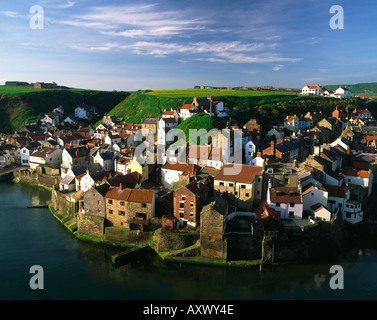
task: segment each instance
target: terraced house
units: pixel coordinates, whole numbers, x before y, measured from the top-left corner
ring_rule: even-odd
[[[253,205],[259,203],[262,198],[262,189],[263,167],[249,165],[240,164],[236,165],[225,165],[220,169],[218,174],[214,178],[214,190],[221,194],[222,193],[226,194],[233,202],[236,207],[243,210],[249,211],[253,209]],[[236,170],[238,166],[239,170]]]
[[[118,187],[110,187],[105,196],[106,204],[106,218],[112,226],[127,228],[131,228],[131,226],[140,225],[145,226],[149,224],[151,218],[155,216],[155,196],[153,190],[133,189],[123,189],[122,186]]]

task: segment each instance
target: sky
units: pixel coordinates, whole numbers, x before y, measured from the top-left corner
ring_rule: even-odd
[[[0,0],[0,86],[7,81],[52,82],[71,87],[104,90],[187,89],[198,85],[221,86],[269,86],[289,88],[300,88],[312,84],[348,84],[368,82],[377,82],[377,1],[373,0],[315,0],[192,0],[188,1],[172,0],[153,1],[87,0],[16,0],[10,1]],[[335,4],[339,10],[329,12]]]

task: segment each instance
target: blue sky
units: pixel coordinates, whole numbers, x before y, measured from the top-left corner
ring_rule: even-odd
[[[229,86],[266,86],[302,88],[305,84],[347,84],[365,82],[377,82],[377,2],[373,0],[350,1],[302,0],[229,0],[153,1],[52,0],[28,1],[15,0],[0,2],[0,85],[9,80],[54,82],[71,87],[110,90],[164,89],[192,88],[196,85]],[[344,11],[344,29],[331,29],[329,22],[334,15],[329,12],[332,5],[341,5]],[[44,20],[43,29],[31,29],[30,22],[33,16],[29,10],[34,4],[43,7]]]

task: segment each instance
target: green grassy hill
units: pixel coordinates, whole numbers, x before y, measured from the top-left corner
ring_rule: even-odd
[[[107,114],[123,117],[126,122],[131,122],[140,123],[146,117],[160,117],[164,109],[169,110],[174,107],[180,109],[185,103],[192,103],[193,97],[201,98],[210,96],[215,100],[224,101],[224,105],[230,109],[230,118],[235,120],[242,126],[251,118],[256,118],[258,123],[262,125],[264,131],[277,124],[282,124],[285,116],[295,114],[298,116],[304,115],[308,112],[321,112],[328,118],[336,107],[341,108],[347,106],[351,108],[364,108],[365,106],[362,100],[355,98],[346,100],[334,98],[308,96],[304,96],[295,93],[291,93],[267,91],[253,91],[205,89],[188,89],[186,90],[174,90],[140,91],[133,93],[111,110]],[[190,127],[195,129],[203,128],[207,129],[223,125],[229,118],[221,119],[212,118],[212,119],[203,118],[199,117],[192,117],[182,122],[179,127],[187,134]]]
[[[0,123],[0,131],[5,133],[13,131],[20,128],[25,122],[32,122],[37,121],[46,113],[57,107],[62,106],[66,112],[70,112],[74,110],[76,106],[83,103],[88,106],[94,106],[96,110],[101,116],[110,110],[120,102],[124,100],[129,94],[128,92],[116,92],[100,91],[77,89],[42,89],[7,87],[2,86],[0,89],[0,110],[1,114]],[[23,89],[33,89],[23,91]]]
[[[335,91],[340,86],[344,87],[345,86],[350,89],[352,95],[354,96],[358,94],[368,94],[368,95],[377,97],[377,83],[360,83],[358,84],[351,84],[331,85],[324,85],[326,86],[323,86],[329,90]]]

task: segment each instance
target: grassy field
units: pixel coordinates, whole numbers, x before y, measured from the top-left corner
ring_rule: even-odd
[[[358,84],[343,84],[340,86],[344,87],[346,86],[350,89],[352,96],[354,96],[358,94],[367,94],[371,96],[377,96],[377,83],[360,83]],[[340,87],[339,86],[339,85],[325,85],[324,87],[328,89],[329,90],[335,90]]]
[[[233,96],[238,97],[263,96],[278,95],[297,95],[297,93],[290,92],[274,91],[265,91],[241,90],[219,89],[176,89],[174,90],[156,90],[148,92],[147,91],[147,95],[159,96],[166,97],[176,98],[181,97],[192,97],[190,98],[196,97],[200,98],[205,97]]]
[[[66,88],[46,89],[38,89],[31,87],[20,87],[6,86],[2,85],[1,87],[0,85],[0,94],[21,94],[45,91],[43,92],[50,91],[60,91],[67,90],[80,93],[81,92],[102,92],[98,90],[85,89],[75,88]]]

